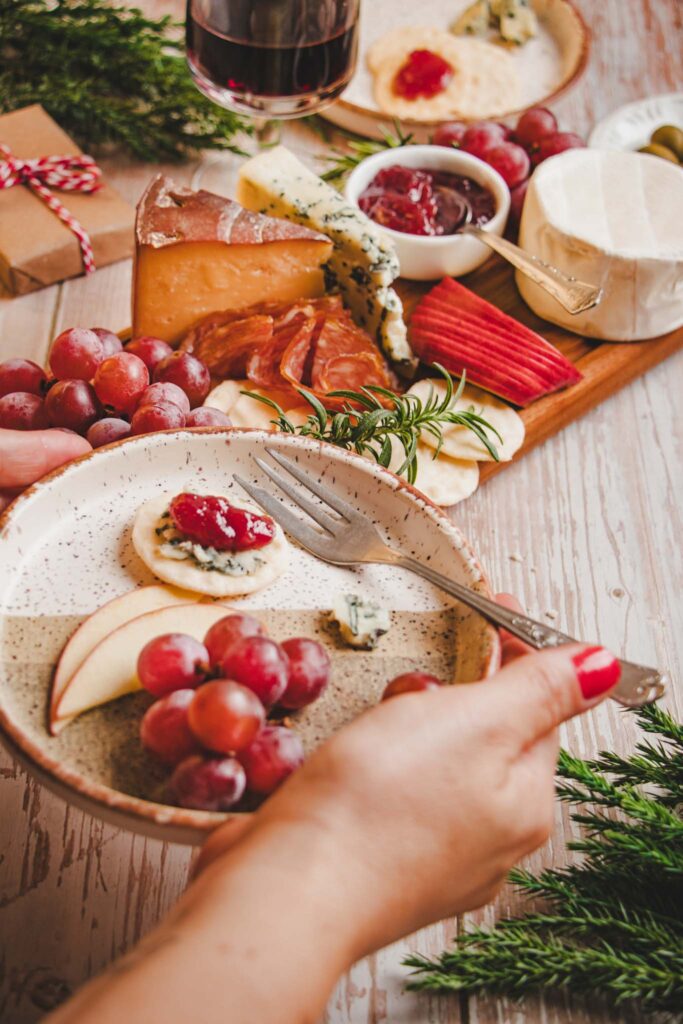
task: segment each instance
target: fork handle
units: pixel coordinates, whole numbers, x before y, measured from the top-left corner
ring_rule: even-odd
[[[566,634],[519,612],[503,607],[480,593],[445,576],[411,557],[392,552],[391,562],[415,573],[477,611],[488,620],[536,649],[541,650],[576,641]],[[651,703],[663,694],[667,678],[656,670],[620,660],[621,674],[619,683],[610,696],[621,704],[628,706],[640,706]]]

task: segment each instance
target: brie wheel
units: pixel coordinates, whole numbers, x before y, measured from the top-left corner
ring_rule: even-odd
[[[289,545],[280,526],[275,524],[275,537],[266,546],[243,553],[251,558],[255,555],[263,561],[253,571],[243,575],[228,575],[219,571],[201,569],[190,559],[177,560],[161,553],[165,541],[155,533],[163,514],[168,508],[174,492],[153,499],[142,505],[136,516],[132,532],[132,541],[136,552],[152,573],[166,582],[180,588],[218,598],[245,595],[266,587],[286,571],[289,563]],[[224,495],[232,505],[263,515],[263,511],[255,506]],[[235,558],[239,558],[242,553],[236,552]]]
[[[524,422],[517,412],[506,403],[480,388],[467,384],[457,402],[451,402],[451,408],[455,411],[467,411],[472,409],[489,423],[501,435],[502,443],[492,434],[490,438],[497,450],[501,461],[509,461],[523,443],[525,435]],[[451,458],[482,461],[494,461],[488,451],[472,430],[464,426],[444,425],[442,429],[443,444],[440,451]],[[407,394],[416,394],[424,403],[428,398],[431,387],[440,400],[444,399],[446,392],[445,383],[438,379],[417,381],[409,390]],[[422,442],[431,448],[437,449],[437,439],[424,430],[421,435]]]

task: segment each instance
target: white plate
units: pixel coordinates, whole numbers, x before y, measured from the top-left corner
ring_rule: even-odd
[[[671,93],[648,98],[627,104],[615,110],[596,125],[590,135],[588,144],[591,148],[618,150],[636,150],[649,143],[652,132],[657,128],[665,124],[673,124],[683,129],[683,93]]]
[[[172,841],[195,842],[226,816],[175,808],[159,801],[166,775],[141,750],[138,738],[139,720],[149,697],[137,693],[86,713],[53,738],[46,731],[46,711],[52,668],[65,641],[84,617],[112,598],[156,580],[133,550],[130,535],[133,518],[142,503],[164,491],[197,490],[245,497],[232,478],[234,472],[263,484],[265,479],[251,457],[267,444],[291,456],[379,524],[388,541],[419,560],[434,563],[461,582],[489,593],[479,563],[455,525],[404,481],[360,456],[317,442],[259,431],[219,430],[157,433],[138,437],[96,451],[51,474],[20,496],[0,519],[0,727],[27,766],[66,799],[114,824]],[[259,610],[277,639],[296,632],[319,635],[330,647],[335,667],[332,684],[322,699],[295,718],[305,744],[311,747],[368,704],[375,703],[388,677],[421,664],[430,672],[430,654],[439,647],[455,681],[473,681],[493,672],[499,661],[499,636],[483,619],[409,572],[380,565],[351,570],[327,565],[293,545],[289,572],[266,589],[233,602],[234,606]],[[342,649],[322,619],[338,591],[364,593],[394,611],[395,623],[375,656]],[[406,637],[418,635],[419,656]]]
[[[388,32],[400,26],[434,26],[445,30],[469,4],[471,0],[422,0],[418,5],[412,0],[366,0],[361,5],[358,67],[351,82],[338,101],[321,112],[323,116],[338,126],[368,137],[382,138],[384,132],[393,130],[393,120],[378,108],[374,99],[372,76],[368,69],[366,59],[368,51],[374,43]],[[522,101],[518,109],[505,112],[506,117],[533,105],[545,105],[574,83],[585,70],[590,48],[590,33],[582,18],[569,0],[534,0],[534,6],[539,16],[539,34],[519,48],[510,51],[519,65],[522,84]],[[426,142],[436,123],[431,123],[406,120],[401,123],[415,135],[417,142]]]

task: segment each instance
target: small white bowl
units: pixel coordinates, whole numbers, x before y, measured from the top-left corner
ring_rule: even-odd
[[[468,176],[491,191],[495,199],[496,211],[492,219],[483,226],[484,230],[500,236],[504,231],[510,208],[510,192],[502,176],[482,160],[461,151],[433,145],[409,145],[388,149],[366,158],[350,174],[345,187],[345,197],[357,207],[359,197],[381,169],[397,164],[408,167],[434,169]],[[390,238],[395,247],[400,264],[401,276],[413,280],[432,280],[448,276],[458,277],[471,272],[484,263],[492,251],[476,238],[463,234],[423,236],[400,232],[381,225],[381,230]]]

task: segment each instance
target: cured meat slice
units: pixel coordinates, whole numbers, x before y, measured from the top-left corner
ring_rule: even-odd
[[[309,339],[313,328],[314,319],[306,317],[303,313],[299,313],[293,319],[274,333],[271,341],[257,349],[249,358],[246,369],[247,376],[256,385],[263,388],[282,387],[285,382],[280,367],[282,358],[288,346],[301,330],[308,332]]]
[[[239,378],[245,375],[247,362],[254,351],[272,340],[273,332],[273,321],[270,316],[256,315],[236,320],[196,333],[195,340],[183,350],[190,351],[207,365],[213,377],[228,378]]]
[[[320,378],[320,387],[324,393],[342,389],[358,391],[362,386],[373,385],[387,388],[389,384],[387,377],[386,369],[378,363],[373,354],[366,352],[358,352],[354,354],[342,354],[328,359]]]

